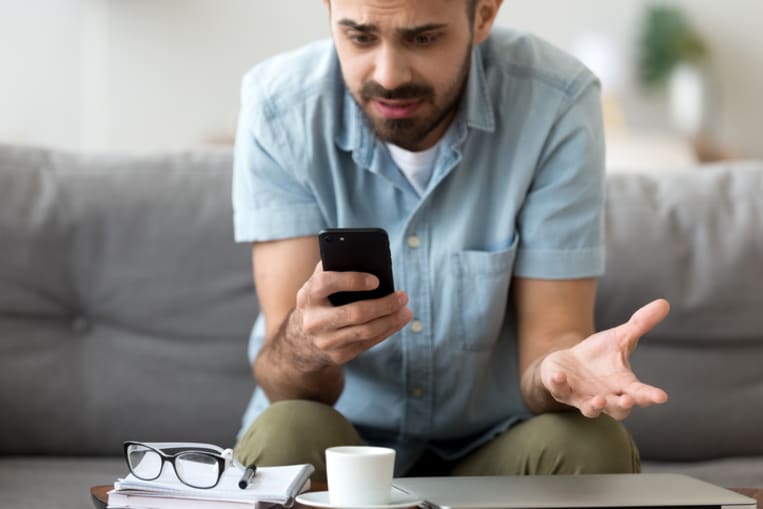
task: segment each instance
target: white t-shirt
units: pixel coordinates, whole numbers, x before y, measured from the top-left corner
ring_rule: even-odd
[[[432,147],[423,151],[415,152],[409,151],[393,144],[387,144],[388,149],[393,160],[402,173],[408,180],[419,196],[423,195],[431,178],[439,145],[439,143]]]

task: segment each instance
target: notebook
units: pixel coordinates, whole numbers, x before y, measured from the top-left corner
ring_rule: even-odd
[[[428,506],[439,509],[549,509],[592,508],[642,508],[661,509],[672,508],[757,509],[756,500],[684,475],[674,474],[604,474],[600,475],[579,475],[484,477],[399,478],[392,483],[395,487],[427,501]]]
[[[115,482],[113,490],[109,492],[108,506],[116,508],[139,507],[151,507],[156,509],[191,508],[213,507],[223,509],[260,508],[274,504],[290,506],[298,494],[309,488],[309,478],[314,470],[313,466],[308,464],[270,467],[259,467],[248,488],[242,489],[237,486],[243,472],[242,468],[232,465],[224,471],[216,487],[208,489],[192,488],[180,482],[169,464],[165,464],[159,477],[151,481],[140,480],[131,474]]]

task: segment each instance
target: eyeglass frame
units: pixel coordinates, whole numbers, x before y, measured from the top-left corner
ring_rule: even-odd
[[[212,452],[208,449],[194,448],[193,447],[185,448],[174,454],[168,454],[157,448],[144,442],[132,441],[124,441],[123,447],[124,458],[127,464],[129,472],[139,479],[147,481],[155,480],[161,476],[165,462],[169,462],[172,466],[178,480],[182,483],[190,487],[197,489],[211,489],[218,485],[223,474],[228,464],[232,451],[229,449],[224,450],[222,455]],[[193,485],[183,480],[178,473],[175,463],[177,457],[190,452],[206,455],[216,459],[218,466],[218,474],[215,483],[209,486],[202,487]],[[133,470],[128,455],[128,448],[133,445],[137,445],[143,447],[157,453],[160,457],[162,461],[157,475],[151,478],[142,477],[136,474]]]

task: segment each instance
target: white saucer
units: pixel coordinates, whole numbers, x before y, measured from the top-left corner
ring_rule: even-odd
[[[353,506],[339,505],[332,505],[329,500],[329,495],[328,491],[316,492],[309,492],[301,494],[296,497],[296,502],[308,506],[332,509],[402,509],[419,505],[422,501],[421,499],[397,489],[393,488],[390,493],[389,503],[381,505]]]

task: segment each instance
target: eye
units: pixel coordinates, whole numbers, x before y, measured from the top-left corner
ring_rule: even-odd
[[[434,34],[417,34],[411,38],[411,43],[417,46],[429,46],[433,44],[438,38],[438,36]]]
[[[359,46],[368,46],[374,43],[376,39],[373,35],[363,32],[349,32],[347,35],[348,39],[356,45]]]

